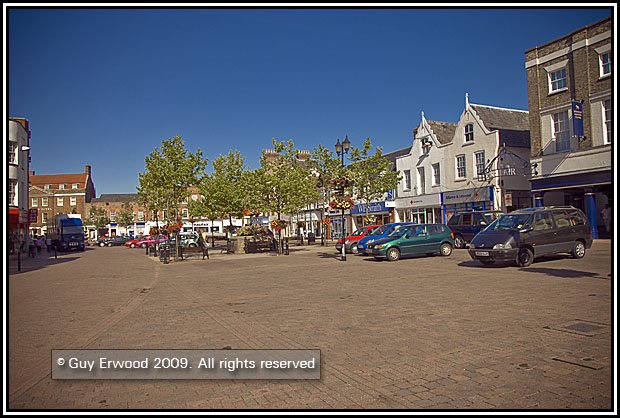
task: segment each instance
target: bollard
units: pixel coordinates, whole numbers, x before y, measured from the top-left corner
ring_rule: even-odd
[[[58,247],[54,246],[54,251],[55,259],[57,259],[57,248]]]
[[[21,270],[21,251],[18,251],[17,257],[17,261],[18,271],[19,273]]]

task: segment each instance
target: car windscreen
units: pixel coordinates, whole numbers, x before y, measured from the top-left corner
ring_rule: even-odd
[[[499,217],[503,215],[503,213],[493,212],[487,212],[489,213],[484,213],[483,215],[486,219],[488,223],[490,223],[495,220]]]
[[[363,235],[361,234],[365,231],[362,229],[357,229],[359,230],[355,230],[350,236],[356,236]]]
[[[82,227],[73,225],[74,226],[63,226],[62,231],[63,234],[82,234],[83,232]]]
[[[485,229],[486,231],[493,230],[501,230],[520,229],[529,223],[532,214],[508,214],[499,217],[494,221]]]
[[[396,226],[394,230],[390,233],[389,232],[388,237],[400,237],[406,233],[407,231],[411,229],[411,228],[403,226]]]
[[[385,233],[389,228],[389,226],[388,225],[384,225],[382,226],[377,228],[371,231],[368,235],[373,235],[373,236],[377,235],[381,235]]]

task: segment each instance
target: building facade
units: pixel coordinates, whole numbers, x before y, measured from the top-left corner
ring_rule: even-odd
[[[21,244],[25,239],[28,233],[29,193],[29,186],[30,141],[31,135],[29,121],[24,118],[9,118],[8,157],[8,207],[9,251],[12,252],[20,248]]]
[[[83,220],[87,218],[88,214],[86,206],[95,196],[95,188],[92,179],[91,166],[86,164],[84,173],[68,174],[37,175],[30,171],[29,206],[32,212],[37,212],[36,222],[30,222],[30,232],[37,235],[41,235],[47,233],[47,221],[58,214],[78,214]]]
[[[527,76],[532,146],[531,159],[536,165],[536,172],[530,181],[535,206],[552,205],[572,205],[581,209],[586,213],[592,226],[593,237],[598,239],[599,233],[608,233],[605,229],[599,230],[598,226],[602,224],[601,209],[613,200],[612,178],[613,106],[612,88],[613,68],[612,21],[608,18],[575,31],[561,38],[525,51],[525,66]]]
[[[531,174],[530,160],[529,119],[527,111],[474,104],[470,104],[466,94],[465,106],[458,123],[431,121],[427,120],[422,112],[422,121],[414,131],[414,141],[409,153],[397,159],[397,167],[402,177],[396,202],[396,221],[427,223],[446,223],[454,213],[472,210],[501,210],[505,212],[529,206],[531,201],[529,178]]]

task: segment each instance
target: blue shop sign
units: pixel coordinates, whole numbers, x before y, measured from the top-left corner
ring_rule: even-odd
[[[386,212],[390,210],[386,206],[384,201],[380,202],[371,202],[368,206],[368,213]],[[351,214],[366,214],[366,204],[355,204],[354,208],[351,210]]]

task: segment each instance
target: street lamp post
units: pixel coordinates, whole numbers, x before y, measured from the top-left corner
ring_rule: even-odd
[[[335,145],[336,153],[341,159],[341,167],[344,167],[344,155],[347,154],[350,148],[350,142],[348,139],[348,135],[346,135],[341,145],[339,138]],[[344,208],[341,209],[342,231],[342,253],[341,260],[346,262],[346,250],[345,246],[346,234],[346,229],[344,215]],[[343,186],[343,198],[344,196],[344,183]]]

